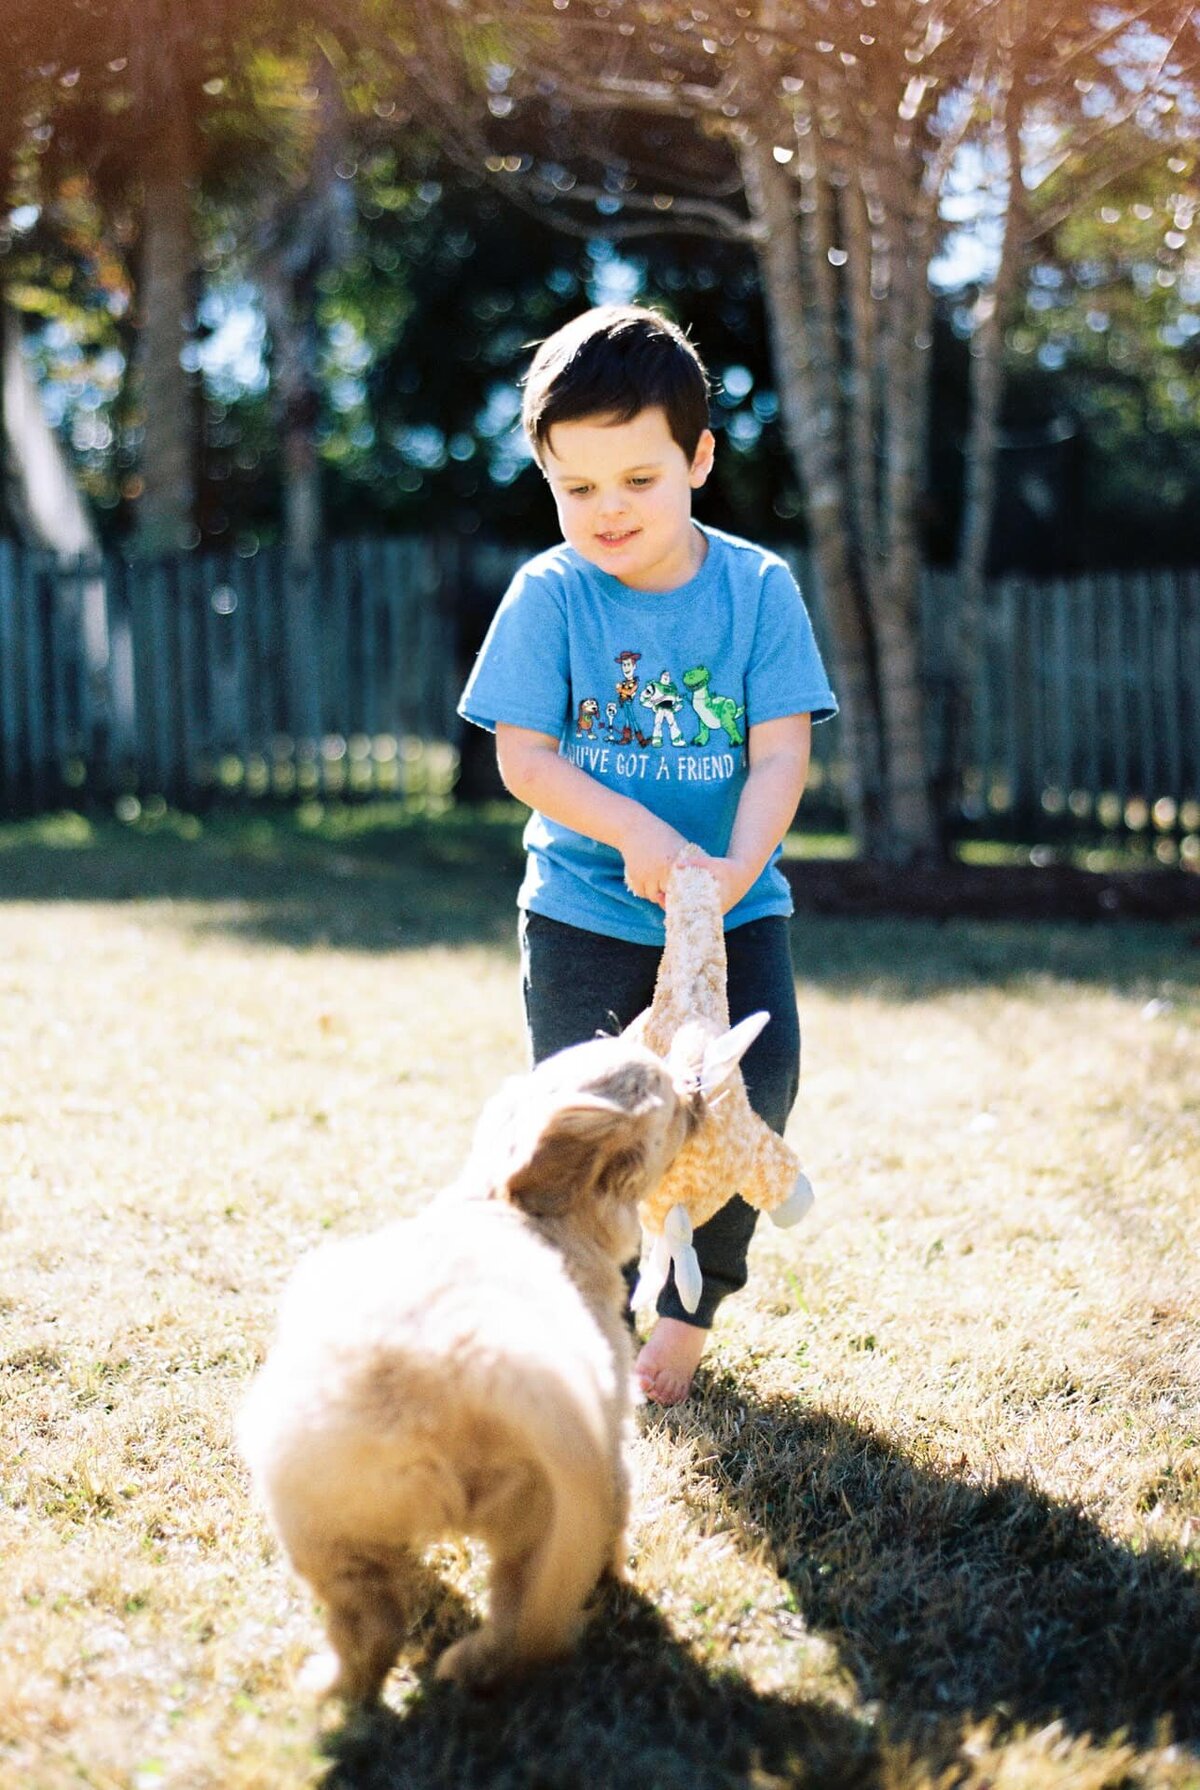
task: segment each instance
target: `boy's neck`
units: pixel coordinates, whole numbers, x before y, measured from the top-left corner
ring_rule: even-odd
[[[635,583],[617,576],[617,581],[629,590],[648,595],[667,595],[688,583],[696,576],[706,560],[709,548],[706,535],[693,517],[690,521],[686,545],[686,558],[681,570],[674,570],[655,577],[649,582]]]

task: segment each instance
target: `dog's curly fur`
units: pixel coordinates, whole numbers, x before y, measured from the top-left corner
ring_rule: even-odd
[[[480,1538],[490,1553],[489,1619],[441,1655],[439,1676],[478,1683],[564,1652],[576,1634],[586,1600],[606,1567],[622,1570],[628,1498],[624,1443],[631,1405],[631,1358],[621,1266],[638,1248],[637,1208],[701,1120],[694,1081],[643,1047],[618,1038],[574,1046],[513,1083],[486,1109],[461,1180],[416,1217],[320,1250],[300,1265],[286,1294],[277,1339],[242,1411],[238,1436],[286,1553],[324,1603],[333,1658],[326,1688],[352,1702],[376,1698],[427,1594],[420,1557],[427,1544],[456,1534]]]

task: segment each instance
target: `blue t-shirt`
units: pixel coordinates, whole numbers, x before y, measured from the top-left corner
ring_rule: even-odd
[[[821,721],[837,711],[806,610],[787,563],[768,550],[706,527],[707,555],[695,577],[667,593],[637,591],[594,566],[565,543],[535,557],[518,572],[497,611],[458,706],[464,718],[493,731],[499,722],[557,737],[562,755],[607,786],[640,802],[712,856],[725,856],[747,771],[746,734],[751,725],[803,712]],[[577,927],[636,943],[663,943],[663,910],[626,889],[621,853],[533,811],[525,832],[527,867],[518,906]],[[726,929],[769,915],[788,915],[793,903],[776,854],[725,920]]]

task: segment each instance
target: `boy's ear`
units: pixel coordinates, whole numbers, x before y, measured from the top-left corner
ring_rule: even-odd
[[[693,489],[698,489],[704,485],[711,473],[715,456],[715,435],[711,429],[705,429],[700,435],[690,469],[690,484]]]

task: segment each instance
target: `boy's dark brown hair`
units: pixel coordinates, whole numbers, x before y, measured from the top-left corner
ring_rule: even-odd
[[[630,422],[641,410],[658,406],[665,412],[671,435],[691,464],[702,432],[709,427],[709,389],[707,373],[697,352],[678,325],[654,311],[638,306],[599,306],[581,314],[540,344],[524,383],[522,422],[536,458],[541,464],[550,431],[556,423],[595,418],[618,423]]]

